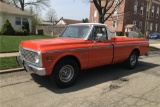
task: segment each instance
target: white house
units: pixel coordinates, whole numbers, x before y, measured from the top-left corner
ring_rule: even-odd
[[[17,8],[5,3],[1,2],[0,3],[0,30],[1,30],[3,23],[8,19],[15,31],[16,30],[22,29],[23,23],[23,22],[28,21],[29,23],[30,32],[32,32],[32,15],[28,13],[25,11],[23,11]]]
[[[66,25],[78,23],[82,23],[82,21],[69,19],[65,19],[62,17],[57,23],[56,25]]]

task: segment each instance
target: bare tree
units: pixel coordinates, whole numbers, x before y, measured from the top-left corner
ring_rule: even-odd
[[[57,19],[57,15],[55,10],[52,8],[48,10],[46,14],[46,20],[52,22],[56,20]]]
[[[109,19],[117,9],[122,3],[124,0],[90,0],[90,2],[94,3],[94,4],[98,11],[99,15],[99,23],[105,23],[105,21]]]
[[[49,6],[49,1],[51,0],[2,0],[5,2],[9,4],[13,5],[18,8],[24,11],[24,8],[27,6],[35,6],[37,8],[43,8],[44,6],[47,7]]]

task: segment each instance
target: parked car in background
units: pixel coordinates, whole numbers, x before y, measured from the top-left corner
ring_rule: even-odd
[[[160,33],[153,33],[149,35],[149,39],[160,39]]]

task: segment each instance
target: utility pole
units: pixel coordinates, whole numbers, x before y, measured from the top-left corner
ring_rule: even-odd
[[[146,15],[147,13],[146,18],[146,28],[145,32],[146,30],[145,34],[145,38],[147,38],[147,40],[150,32],[150,22],[151,12],[152,4],[152,0],[147,0],[147,11]]]

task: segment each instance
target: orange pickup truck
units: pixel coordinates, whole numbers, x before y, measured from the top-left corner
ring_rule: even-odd
[[[59,37],[51,39],[34,40],[22,41],[19,48],[19,56],[17,56],[17,61],[20,66],[25,68],[27,72],[31,72],[40,75],[50,75],[52,81],[59,87],[67,87],[73,84],[77,78],[80,71],[81,70],[95,67],[109,64],[113,64],[123,62],[128,68],[132,69],[136,67],[138,61],[138,57],[147,53],[149,47],[149,43],[147,39],[120,37],[116,37],[110,38],[110,32],[107,26],[103,24],[95,23],[87,23],[85,24],[76,24],[68,25],[65,29],[60,35]]]

